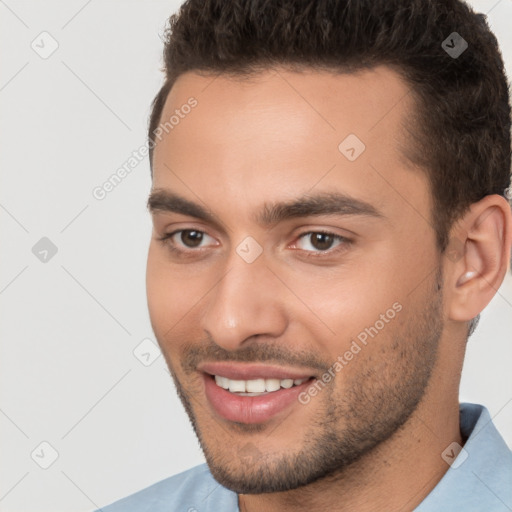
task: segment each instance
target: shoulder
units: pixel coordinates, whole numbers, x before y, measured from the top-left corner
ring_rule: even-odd
[[[156,512],[171,512],[175,511],[186,512],[205,512],[222,510],[228,512],[238,512],[236,493],[228,490],[215,481],[206,464],[202,464],[191,469],[163,480],[101,509],[97,512],[143,512],[147,511]]]
[[[472,457],[472,463],[468,465],[487,492],[497,498],[508,507],[512,508],[512,452],[494,424],[488,410],[484,406],[473,404],[461,404],[461,431],[467,426],[468,439],[464,447],[468,459]],[[466,419],[466,425],[463,424]]]
[[[512,508],[512,453],[495,426],[487,409],[481,405],[464,403],[460,407],[460,428],[462,437],[466,440],[463,447],[449,445],[441,455],[450,468],[437,485],[421,504],[416,508],[414,512],[431,512],[442,510],[447,512],[463,510],[469,512],[509,512]],[[458,454],[452,459],[455,450]]]

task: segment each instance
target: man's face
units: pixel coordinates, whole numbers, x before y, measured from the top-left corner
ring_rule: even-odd
[[[173,126],[155,147],[152,208],[154,227],[147,267],[148,302],[153,328],[214,476],[227,487],[246,493],[281,491],[310,483],[350,464],[391,436],[409,418],[428,389],[443,325],[440,264],[431,222],[431,202],[426,174],[408,164],[400,150],[406,145],[403,124],[413,105],[405,83],[385,67],[362,73],[339,75],[310,71],[301,74],[283,70],[265,72],[248,81],[222,76],[215,79],[192,73],[182,75],[171,90],[160,122],[167,122],[174,114]]]

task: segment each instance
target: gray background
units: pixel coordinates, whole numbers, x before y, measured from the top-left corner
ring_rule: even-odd
[[[2,150],[1,154],[0,215],[4,237],[0,271],[1,331],[0,434],[2,441],[0,485],[0,511],[5,512],[90,511],[204,460],[175,392],[163,360],[154,345],[145,298],[145,263],[151,223],[144,204],[150,188],[149,165],[145,159],[101,201],[91,194],[144,143],[149,106],[162,81],[161,68],[162,33],[167,17],[180,5],[178,1],[74,0],[65,2],[0,0],[0,37],[2,53],[0,84]],[[486,404],[507,441],[512,447],[512,384],[509,373],[512,360],[512,279],[509,273],[469,344],[462,382],[461,400]],[[481,12],[487,12],[510,70],[512,66],[512,0],[470,2]],[[45,236],[58,248],[54,256],[43,243],[33,254],[32,248]],[[59,47],[47,59],[39,56],[52,49],[52,44]]]

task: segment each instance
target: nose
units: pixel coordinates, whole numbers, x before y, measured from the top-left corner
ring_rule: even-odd
[[[212,337],[216,344],[227,350],[237,350],[256,336],[277,337],[283,334],[287,326],[287,317],[284,307],[283,286],[267,266],[263,255],[250,264],[245,261],[235,252],[227,264],[225,274],[208,296],[209,300],[201,320],[203,329]]]

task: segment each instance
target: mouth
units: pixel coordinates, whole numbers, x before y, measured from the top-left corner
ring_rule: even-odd
[[[296,407],[303,407],[297,398],[316,378],[304,372],[276,367],[251,364],[212,363],[203,365],[200,369],[203,377],[206,397],[213,414],[231,422],[250,424],[262,423],[280,415],[283,411]]]

